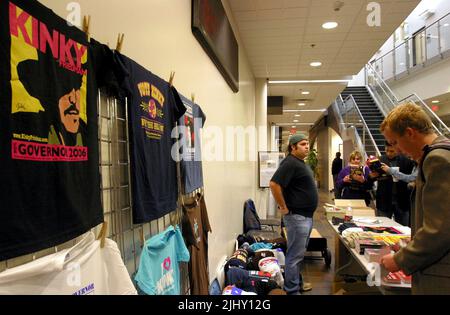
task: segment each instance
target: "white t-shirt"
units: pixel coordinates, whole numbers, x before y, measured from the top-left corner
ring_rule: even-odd
[[[116,242],[106,238],[104,248],[100,248],[100,241],[95,240],[93,232],[88,232],[81,242],[69,249],[38,259],[34,261],[5,271],[0,274],[0,295],[114,295],[137,294],[137,293],[121,257]]]

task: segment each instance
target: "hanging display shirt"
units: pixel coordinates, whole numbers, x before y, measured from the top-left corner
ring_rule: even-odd
[[[107,69],[114,62],[112,51],[94,40],[89,45],[85,34],[75,27],[70,27],[67,22],[36,1],[9,0],[0,2],[0,205],[0,261],[57,245],[76,237],[102,222],[103,216],[100,198],[100,184],[98,150],[97,94]]]
[[[183,115],[186,110],[176,90],[163,80],[127,57],[117,53],[116,58],[121,71],[117,75],[120,86],[128,97],[128,102],[130,141],[131,178],[133,201],[133,220],[135,224],[147,222],[159,218],[176,209],[178,193],[176,167],[176,163],[172,156],[172,148],[175,142],[171,134],[177,120]]]
[[[0,295],[126,295],[133,295],[137,293],[121,257],[116,242],[106,238],[104,248],[100,248],[100,241],[96,240],[92,232],[88,232],[82,241],[70,248],[17,267],[0,272]]]
[[[201,156],[200,129],[203,127],[206,120],[206,117],[201,108],[196,104],[180,94],[181,99],[186,107],[186,113],[179,119],[179,132],[181,136],[180,142],[181,164],[181,172],[183,185],[185,194],[191,193],[196,189],[203,187],[203,178]]]
[[[208,232],[211,232],[206,206],[203,196],[198,194],[192,203],[187,203],[184,205],[183,226],[182,225],[183,235],[187,244],[191,258],[189,265],[189,274],[191,294],[194,295],[208,295],[209,291],[208,258]]]
[[[142,291],[149,295],[180,295],[180,277],[179,262],[188,262],[190,258],[188,250],[184,243],[179,227],[169,226],[165,231],[152,237],[146,242],[141,254],[140,263],[135,279],[136,283]]]

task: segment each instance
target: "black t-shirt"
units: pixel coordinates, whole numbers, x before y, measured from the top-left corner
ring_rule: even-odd
[[[305,162],[289,154],[281,163],[271,180],[281,186],[283,191],[283,195],[287,206],[291,213],[298,214],[311,218],[318,205],[318,193],[312,171],[309,166],[305,164]]]
[[[201,156],[200,131],[206,121],[206,117],[199,105],[192,102],[180,94],[181,99],[186,107],[186,113],[179,119],[179,132],[181,136],[180,142],[181,144],[181,173],[183,184],[185,194],[191,193],[196,189],[203,187],[203,178]]]
[[[75,27],[69,27],[66,21],[36,1],[0,1],[0,217],[0,261],[54,246],[74,238],[100,223],[103,219],[100,197],[100,184],[98,152],[97,93],[100,83],[104,82],[101,69],[107,69],[113,61],[111,51],[97,42],[88,43],[86,35]]]
[[[133,200],[133,220],[135,224],[147,222],[159,218],[176,209],[178,192],[176,168],[176,163],[172,156],[172,148],[176,141],[172,137],[172,130],[176,125],[176,121],[187,111],[176,90],[165,81],[144,68],[126,56],[116,53],[116,60],[120,69],[116,74],[120,84],[128,98],[128,105],[130,140],[131,183]]]

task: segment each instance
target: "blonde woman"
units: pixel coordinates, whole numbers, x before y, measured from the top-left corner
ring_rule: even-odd
[[[361,199],[365,200],[367,206],[369,206],[371,198],[369,192],[373,185],[373,180],[369,177],[370,169],[363,164],[362,154],[358,151],[354,151],[350,154],[348,166],[341,170],[338,176],[337,183],[338,187],[342,191],[341,195],[341,199]]]

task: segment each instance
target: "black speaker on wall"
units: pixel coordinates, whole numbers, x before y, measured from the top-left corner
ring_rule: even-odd
[[[268,115],[282,115],[283,113],[283,96],[268,96],[267,99]]]

